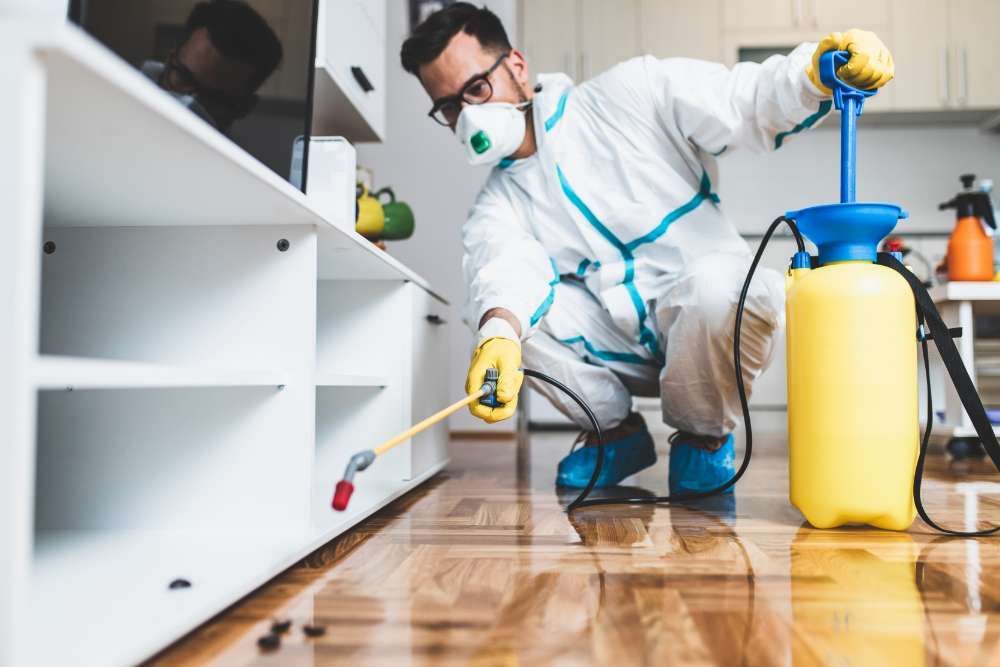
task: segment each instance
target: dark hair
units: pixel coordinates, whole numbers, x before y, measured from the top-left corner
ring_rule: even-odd
[[[476,38],[483,48],[499,53],[512,48],[507,34],[500,19],[486,7],[480,8],[468,2],[456,2],[434,13],[414,29],[410,37],[404,41],[400,54],[402,66],[407,72],[419,76],[419,68],[433,61],[441,54],[453,37],[461,31]]]
[[[188,36],[199,28],[206,28],[213,45],[226,57],[251,66],[255,73],[251,81],[251,92],[255,91],[278,67],[283,57],[283,48],[277,36],[261,15],[244,2],[236,0],[210,0],[197,3],[192,10],[187,21],[186,30]]]

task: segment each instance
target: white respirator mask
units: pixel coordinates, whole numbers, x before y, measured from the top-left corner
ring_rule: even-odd
[[[530,107],[530,101],[518,104],[495,102],[465,106],[460,114],[455,131],[460,142],[465,148],[468,161],[472,165],[495,165],[516,151],[524,140],[526,129],[525,109]]]

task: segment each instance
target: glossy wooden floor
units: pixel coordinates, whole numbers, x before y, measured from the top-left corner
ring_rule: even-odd
[[[568,450],[572,435],[535,435],[529,447],[519,448],[509,441],[453,442],[453,462],[448,471],[289,571],[155,659],[155,665],[721,665],[1000,665],[1000,539],[942,539],[918,521],[907,534],[863,529],[819,531],[808,528],[787,501],[787,472],[780,441],[754,460],[732,503],[716,502],[696,507],[614,507],[566,515],[552,485],[555,462]],[[948,525],[961,528],[985,517],[1000,522],[1000,489],[983,463],[957,471],[937,456],[925,494],[929,511]],[[279,648],[266,651],[257,645],[275,619],[293,621]],[[666,457],[639,477],[635,484],[665,491]],[[325,626],[324,636],[307,639],[301,628],[305,622]]]

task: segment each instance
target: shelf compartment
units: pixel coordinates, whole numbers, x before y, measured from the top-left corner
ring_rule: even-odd
[[[158,530],[242,534],[269,531],[275,534],[304,531],[309,519],[300,513],[308,498],[309,463],[312,453],[314,390],[289,386],[281,391],[266,387],[109,389],[98,391],[45,391],[38,394],[34,530]]]
[[[300,385],[315,364],[311,350],[314,338],[316,237],[311,227],[256,226],[248,227],[215,227],[45,228],[43,237],[53,251],[43,255],[39,350],[41,354],[194,367],[282,369]]]
[[[42,355],[36,359],[34,366],[34,377],[36,388],[40,390],[153,388],[202,388],[282,386],[287,383],[284,375],[273,371],[241,369],[216,369],[200,367],[190,367],[49,355]]]

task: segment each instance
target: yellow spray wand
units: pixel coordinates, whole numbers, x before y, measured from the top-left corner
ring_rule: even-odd
[[[337,483],[331,506],[339,512],[346,509],[354,489],[353,479],[355,474],[366,469],[380,456],[462,408],[474,402],[495,395],[499,373],[497,369],[491,368],[486,371],[484,384],[480,389],[421,421],[376,447],[358,452],[351,457],[347,465],[343,479]]]

